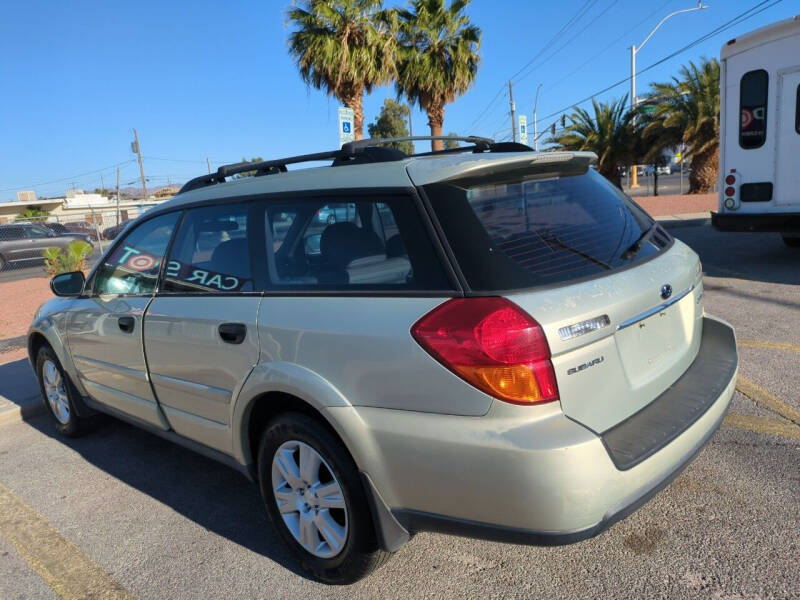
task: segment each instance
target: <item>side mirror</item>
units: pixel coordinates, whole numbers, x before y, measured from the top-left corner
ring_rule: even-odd
[[[53,293],[57,296],[63,296],[67,297],[80,295],[83,290],[85,283],[85,277],[81,270],[57,275],[51,279],[50,286]]]

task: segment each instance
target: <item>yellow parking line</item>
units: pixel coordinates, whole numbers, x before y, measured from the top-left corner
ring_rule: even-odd
[[[134,599],[131,595],[105,571],[90,559],[30,507],[0,483],[0,534],[9,541],[20,555],[62,599],[86,598],[109,599]]]
[[[738,339],[736,344],[742,347],[756,347],[776,349],[800,352],[800,345],[796,344],[776,342],[742,339]]]
[[[759,416],[730,412],[724,418],[723,425],[728,427],[784,437],[796,439],[800,439],[800,428],[784,421],[768,417]]]
[[[800,412],[760,387],[756,384],[740,375],[737,380],[736,386],[736,390],[757,404],[782,416],[795,424],[800,426]]]

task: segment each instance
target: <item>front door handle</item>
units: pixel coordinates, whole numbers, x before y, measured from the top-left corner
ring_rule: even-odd
[[[123,316],[118,319],[118,325],[121,330],[126,333],[132,333],[134,329],[135,325],[135,321],[133,317],[129,316]]]
[[[243,342],[246,336],[247,329],[245,324],[239,323],[224,323],[219,325],[218,330],[220,337],[224,342],[232,344],[239,344]]]

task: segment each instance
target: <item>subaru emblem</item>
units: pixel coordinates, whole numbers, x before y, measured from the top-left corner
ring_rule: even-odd
[[[665,300],[669,298],[672,294],[673,290],[671,285],[669,284],[663,284],[660,291],[661,298]]]

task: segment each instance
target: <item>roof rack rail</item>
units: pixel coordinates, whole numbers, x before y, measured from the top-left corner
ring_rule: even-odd
[[[470,151],[478,153],[488,151],[492,152],[533,151],[528,146],[512,143],[496,143],[493,139],[476,136],[415,136],[388,138],[369,138],[343,144],[341,149],[257,162],[242,162],[219,167],[216,172],[194,178],[183,185],[178,194],[224,182],[228,177],[247,172],[255,171],[256,176],[287,172],[287,165],[298,163],[333,159],[332,166],[398,160],[409,156],[399,151],[389,152],[376,150],[383,145],[397,142],[414,141],[452,140],[467,142],[472,145],[449,149],[420,153],[411,156],[426,156]]]
[[[411,141],[434,141],[439,140],[444,141],[451,140],[468,142],[484,150],[488,149],[495,143],[493,139],[477,136],[462,136],[448,135],[446,136],[407,136],[388,138],[369,138],[346,143],[342,145],[342,150],[347,151],[352,153],[359,149],[371,146],[376,146],[391,143]]]

